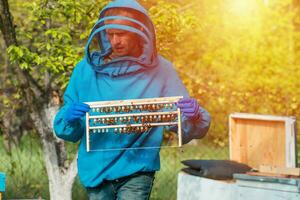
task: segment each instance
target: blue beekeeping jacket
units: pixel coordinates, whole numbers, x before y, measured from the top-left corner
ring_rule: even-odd
[[[75,142],[80,141],[78,153],[78,171],[80,179],[85,187],[93,187],[97,186],[104,180],[111,180],[130,175],[137,172],[156,171],[160,169],[159,149],[127,149],[125,148],[147,147],[160,146],[163,138],[163,127],[159,127],[151,128],[148,134],[116,134],[112,132],[101,134],[92,134],[90,139],[97,149],[121,148],[124,150],[114,151],[98,151],[86,152],[85,117],[76,122],[69,123],[64,120],[65,113],[69,106],[74,102],[84,102],[117,100],[150,98],[159,97],[180,96],[189,97],[188,93],[170,62],[161,56],[157,54],[155,46],[155,34],[153,25],[145,9],[135,1],[131,0],[118,0],[110,3],[100,12],[100,17],[92,30],[85,49],[85,56],[77,65],[74,70],[64,95],[64,104],[56,115],[54,122],[54,129],[57,136],[65,140]],[[106,58],[112,51],[105,30],[109,28],[120,29],[133,32],[142,38],[143,44],[143,52],[138,58],[132,57],[121,57],[107,61]],[[194,138],[200,138],[204,136],[208,130],[210,122],[210,117],[206,110],[201,107],[201,118],[197,121],[190,121],[182,117],[183,144]],[[105,11],[116,8],[116,7],[133,9],[139,12],[144,17],[143,22],[123,16],[108,16],[104,15]],[[129,21],[136,26],[104,23],[105,19],[116,19],[116,18]],[[97,48],[93,49],[93,45],[96,40],[98,43]]]

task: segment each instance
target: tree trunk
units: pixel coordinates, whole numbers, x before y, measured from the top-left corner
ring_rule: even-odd
[[[13,76],[17,76],[19,81],[19,86],[24,95],[25,106],[30,109],[30,116],[34,124],[36,130],[39,134],[42,142],[42,148],[43,148],[45,164],[48,176],[49,182],[50,200],[72,200],[72,188],[77,172],[77,157],[68,165],[66,158],[66,153],[64,143],[63,141],[55,137],[53,133],[52,124],[55,113],[58,109],[58,105],[54,106],[52,95],[54,94],[49,95],[49,91],[45,92],[36,83],[29,73],[20,69],[20,68],[14,65],[8,66],[15,72]],[[15,30],[15,27],[13,26],[12,17],[9,10],[9,5],[7,0],[0,0],[0,28],[7,47],[11,45],[17,45]]]
[[[72,200],[72,187],[76,177],[77,173],[77,154],[71,163],[68,167],[67,164],[65,161],[65,156],[60,156],[66,154],[61,154],[57,152],[65,152],[64,145],[59,146],[55,145],[64,142],[54,136],[52,128],[50,128],[53,122],[54,117],[59,107],[46,107],[40,115],[37,115],[34,111],[31,116],[41,136],[43,148],[45,164],[48,176],[49,182],[49,186],[50,196],[51,200]]]
[[[15,33],[15,29],[13,25],[12,15],[10,14],[9,5],[7,0],[1,0],[0,3],[0,28],[4,38],[6,44],[15,44],[17,45],[16,35]]]
[[[21,135],[18,129],[20,126],[20,120],[16,118],[16,113],[14,109],[8,108],[3,103],[0,107],[3,116],[1,122],[0,121],[1,130],[3,134],[3,141],[5,149],[9,154],[12,147],[18,145]],[[5,11],[4,7],[9,6],[3,2],[3,6],[1,3],[0,8],[1,13],[0,16],[0,29],[3,34],[3,41],[4,42],[0,41],[1,51],[2,52],[6,52],[6,47],[4,43],[11,43],[16,42],[15,38],[8,35],[9,29],[6,25],[11,23],[10,14],[9,12]],[[15,89],[8,85],[9,74],[10,68],[9,70],[9,65],[7,57],[5,53],[0,56],[1,61],[0,62],[2,65],[0,73],[1,73],[0,78],[1,83],[0,94],[7,98],[12,95]],[[4,26],[3,21],[4,15],[8,19],[4,21],[5,25]],[[5,32],[5,38],[4,36]]]

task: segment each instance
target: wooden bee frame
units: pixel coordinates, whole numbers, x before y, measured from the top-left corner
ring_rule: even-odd
[[[115,133],[121,133],[141,134],[149,129],[149,128],[159,126],[165,126],[178,125],[178,147],[182,146],[181,114],[180,109],[175,105],[182,96],[177,96],[175,97],[147,98],[145,99],[120,100],[91,102],[84,102],[90,106],[91,110],[90,112],[86,113],[86,146],[87,152],[91,151],[90,146],[90,132],[106,134],[111,129],[113,129]],[[167,111],[161,110],[163,109],[167,109]],[[99,113],[103,113],[100,116]],[[91,126],[91,122],[94,124]]]

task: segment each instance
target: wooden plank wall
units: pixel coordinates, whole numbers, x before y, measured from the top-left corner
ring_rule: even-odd
[[[286,167],[286,146],[285,121],[269,121],[250,119],[246,119],[230,118],[230,131],[231,132],[230,139],[230,145],[231,159],[240,162],[245,163],[254,168],[258,169],[260,165],[266,165]]]

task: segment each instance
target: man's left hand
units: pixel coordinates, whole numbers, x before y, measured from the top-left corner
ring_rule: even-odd
[[[196,99],[192,98],[183,98],[179,100],[177,104],[178,108],[180,108],[181,112],[182,112],[183,116],[187,117],[190,120],[198,120],[201,116],[200,110],[200,106],[197,101]]]

